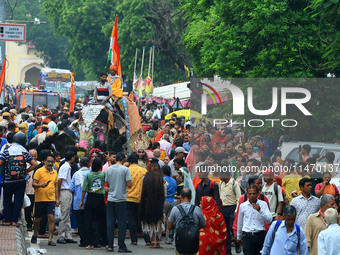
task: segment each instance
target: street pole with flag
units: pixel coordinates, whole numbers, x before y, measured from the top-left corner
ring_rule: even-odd
[[[121,69],[120,56],[118,40],[118,18],[116,14],[114,25],[112,30],[111,37],[109,52],[108,57],[108,63],[110,60],[111,65],[115,65],[118,67],[117,74],[117,75],[121,76]]]
[[[22,97],[21,108],[22,109],[26,107],[25,98],[26,93],[26,89],[24,89],[23,92],[22,96],[23,95]]]
[[[69,113],[73,112],[75,103],[75,90],[74,81],[75,81],[74,77],[74,73],[72,71],[71,78],[71,83],[70,96],[70,100]]]
[[[6,60],[7,60],[5,57],[4,59],[1,72],[0,77],[0,95],[1,95],[5,79],[6,64]]]

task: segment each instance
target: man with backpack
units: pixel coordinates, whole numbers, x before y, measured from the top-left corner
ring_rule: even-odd
[[[226,243],[226,253],[227,255],[231,254],[231,245],[233,234],[233,230],[232,228],[234,220],[234,217],[239,200],[241,196],[241,192],[240,187],[237,181],[236,181],[231,177],[231,173],[227,171],[220,177],[221,181],[219,185],[219,189],[220,195],[222,202],[223,207],[222,210],[222,214],[225,220],[226,225],[228,232]]]
[[[24,133],[19,132],[13,136],[13,143],[8,147],[4,149],[0,156],[0,166],[4,165],[5,173],[3,182],[4,194],[3,192],[4,199],[3,204],[4,208],[3,212],[4,214],[4,218],[3,225],[7,226],[11,225],[17,226],[20,213],[23,203],[24,195],[26,184],[27,173],[34,170],[37,166],[37,163],[24,147],[26,145],[27,139]],[[29,163],[30,167],[26,170],[26,164]],[[14,201],[12,204],[12,197],[14,197]]]
[[[190,203],[192,195],[190,189],[184,188],[181,192],[181,204],[173,208],[170,215],[168,223],[168,229],[171,230],[176,227],[176,255],[187,255],[196,254],[199,250],[199,229],[205,227],[206,223],[202,212],[200,208]]]
[[[271,226],[266,236],[261,255],[268,255],[273,254],[278,255],[297,254],[299,250],[299,255],[309,255],[308,250],[306,238],[303,229],[299,225],[295,224],[296,214],[296,210],[294,206],[286,206],[283,210],[283,221],[274,221]]]
[[[275,181],[274,183],[274,178],[273,169],[267,169],[267,170],[263,172],[263,178],[265,183],[266,183],[262,188],[262,194],[264,194],[268,199],[270,206],[270,210],[274,221],[275,220],[279,220],[281,215],[282,215],[282,212],[284,201],[281,188]]]

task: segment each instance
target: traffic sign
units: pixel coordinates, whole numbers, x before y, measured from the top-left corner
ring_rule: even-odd
[[[24,24],[0,24],[0,41],[8,41],[25,42],[26,40],[26,25]]]

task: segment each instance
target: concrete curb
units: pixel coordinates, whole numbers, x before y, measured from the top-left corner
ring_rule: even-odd
[[[20,225],[20,226],[16,228],[16,234],[17,250],[18,254],[27,255],[27,252],[25,238],[25,230],[23,226],[24,225]]]

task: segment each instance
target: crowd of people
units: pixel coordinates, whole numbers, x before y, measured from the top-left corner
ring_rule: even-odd
[[[78,123],[80,116],[78,112],[70,113],[60,110],[44,115],[42,110],[27,107],[18,112],[10,107],[2,107],[2,119],[0,123],[1,150],[0,157],[3,209],[3,226],[18,226],[20,221],[26,225],[28,231],[33,231],[31,242],[36,244],[38,237],[47,237],[49,246],[77,243],[71,236],[76,228],[80,239],[79,246],[89,250],[104,247],[111,253],[117,245],[119,252],[130,253],[126,245],[126,234],[130,237],[131,245],[138,245],[139,237],[143,237],[146,244],[156,250],[164,245],[174,245],[176,254],[231,254],[233,245],[237,253],[252,254],[338,254],[339,246],[337,240],[340,234],[338,223],[339,201],[338,187],[330,182],[335,174],[333,161],[335,156],[332,151],[324,155],[309,155],[312,146],[304,144],[299,151],[299,163],[291,159],[281,159],[280,152],[273,149],[275,142],[268,138],[257,136],[248,137],[246,131],[226,126],[215,127],[207,120],[192,115],[187,120],[185,116],[172,115],[171,119],[165,121],[164,116],[167,110],[154,103],[141,107],[141,122],[140,139],[128,154],[127,146],[114,150],[105,150],[105,146],[85,151],[78,146],[62,144],[66,138],[73,140],[75,145],[79,139]],[[98,101],[102,95],[105,104],[110,98],[106,92],[95,96]],[[57,137],[54,141],[61,140],[62,146],[47,141],[49,137]],[[25,207],[24,217],[21,217],[21,207]],[[114,237],[118,237],[118,245],[114,244]],[[104,75],[101,86],[105,86]],[[56,242],[52,238],[58,234]],[[116,104],[115,98],[111,107]],[[321,162],[326,157],[326,163]]]

